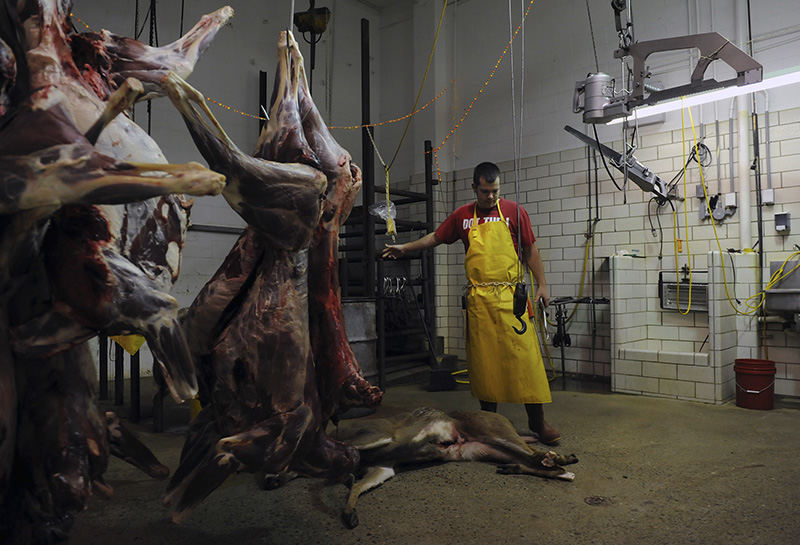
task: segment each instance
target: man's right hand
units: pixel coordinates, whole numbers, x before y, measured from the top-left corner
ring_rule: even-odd
[[[386,259],[390,258],[395,259],[404,255],[406,251],[405,244],[391,245],[386,244],[382,252],[382,258]]]

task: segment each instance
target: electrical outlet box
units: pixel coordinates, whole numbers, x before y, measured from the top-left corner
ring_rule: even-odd
[[[770,188],[761,190],[762,200],[762,205],[774,205],[775,203],[774,193],[774,189]]]
[[[725,208],[734,208],[738,205],[736,203],[737,201],[736,197],[737,197],[736,193],[731,192],[724,194],[723,199],[724,199],[723,203]]]
[[[705,199],[705,194],[704,189],[702,184],[698,184],[697,186],[696,184],[696,197],[701,199]]]
[[[775,221],[775,229],[778,233],[783,234],[787,234],[790,230],[790,212],[782,212],[780,213],[776,213],[774,217]]]
[[[708,208],[705,202],[703,200],[698,208],[698,219],[701,221],[706,219],[710,216]]]

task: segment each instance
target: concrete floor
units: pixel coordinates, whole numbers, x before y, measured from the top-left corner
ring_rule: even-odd
[[[569,468],[577,474],[574,483],[497,474],[493,465],[478,463],[452,463],[406,471],[361,498],[358,509],[361,525],[348,531],[338,519],[347,493],[345,485],[326,485],[318,480],[300,479],[270,493],[258,489],[251,475],[236,475],[209,496],[181,526],[172,524],[160,502],[165,483],[153,481],[123,462],[113,458],[106,476],[117,492],[112,500],[92,499],[88,511],[78,517],[69,543],[107,545],[304,544],[412,544],[416,545],[521,543],[674,544],[787,544],[800,542],[800,403],[787,401],[770,411],[743,410],[732,403],[717,406],[670,400],[601,393],[555,391],[545,416],[563,433],[558,451],[577,454],[581,462]],[[466,385],[454,391],[431,393],[415,384],[388,388],[381,411],[425,405],[446,409],[476,409]],[[140,436],[171,469],[176,468],[183,439],[179,433],[152,434],[142,427]],[[521,406],[501,405],[500,410],[522,430],[526,418]]]

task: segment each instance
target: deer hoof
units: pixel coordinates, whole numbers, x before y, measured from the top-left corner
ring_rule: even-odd
[[[265,474],[261,481],[261,485],[262,489],[267,490],[273,490],[278,488],[282,486],[283,484],[280,474]]]
[[[575,454],[571,454],[566,456],[565,455],[565,460],[562,464],[573,464],[578,462],[579,461],[576,455]]]
[[[358,526],[359,522],[357,513],[354,508],[353,510],[348,512],[347,510],[343,511],[342,518],[343,522],[347,528],[352,529]]]

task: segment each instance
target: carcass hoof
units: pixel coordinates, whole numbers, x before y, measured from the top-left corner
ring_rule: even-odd
[[[261,488],[264,490],[274,490],[283,486],[296,477],[296,473],[286,472],[280,473],[265,473],[259,479]]]
[[[265,490],[272,490],[282,487],[283,483],[280,475],[276,474],[266,474],[261,481],[261,488]]]
[[[564,461],[560,462],[563,464],[571,464],[578,463],[579,460],[576,455],[572,454],[564,456]]]
[[[159,480],[163,480],[169,477],[170,471],[168,467],[159,463],[148,466],[145,470],[147,475],[154,479]]]
[[[357,513],[355,509],[349,512],[346,510],[342,512],[342,518],[343,522],[348,529],[352,529],[358,526],[359,522]]]

